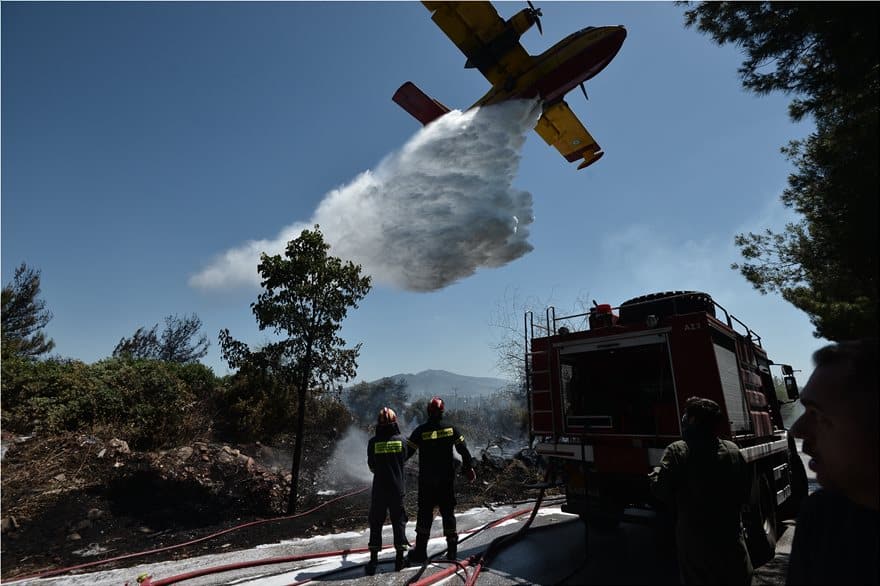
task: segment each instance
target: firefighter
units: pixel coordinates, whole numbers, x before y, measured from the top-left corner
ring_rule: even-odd
[[[427,547],[435,506],[439,508],[442,519],[443,531],[447,541],[447,559],[456,559],[458,539],[454,511],[455,504],[454,485],[455,466],[452,452],[453,446],[462,458],[462,472],[472,483],[476,478],[471,455],[467,448],[464,438],[456,428],[443,422],[444,401],[438,397],[433,397],[427,405],[428,420],[413,431],[408,441],[408,457],[419,450],[418,507],[416,530],[417,539],[415,548],[410,552],[409,561],[419,563],[427,559]]]
[[[410,547],[404,532],[407,518],[404,506],[405,487],[404,462],[409,456],[406,447],[406,439],[400,434],[396,413],[390,408],[384,407],[378,412],[376,434],[368,441],[367,456],[368,466],[373,475],[371,501],[368,516],[370,528],[369,542],[370,558],[365,570],[368,575],[374,575],[378,564],[378,553],[382,547],[382,527],[388,512],[392,526],[394,546],[396,550],[395,571],[400,571],[404,566],[404,552]]]
[[[665,450],[660,465],[649,476],[652,493],[673,508],[676,518],[675,532],[680,572],[683,584],[751,584],[753,569],[744,538],[740,515],[743,506],[748,502],[752,483],[751,472],[737,445],[717,437],[715,430],[721,418],[720,405],[706,398],[691,397],[686,402],[682,425],[683,439],[672,443]]]

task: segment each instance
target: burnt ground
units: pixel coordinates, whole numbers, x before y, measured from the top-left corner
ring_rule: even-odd
[[[11,444],[2,462],[2,579],[6,579],[184,543],[250,521],[275,519],[188,546],[99,566],[104,569],[240,549],[296,537],[300,538],[366,527],[370,490],[338,501],[314,513],[295,519],[284,519],[289,483],[289,461],[280,450],[258,444],[236,445],[199,442],[160,452],[134,452],[123,442],[70,433],[64,436],[36,437]],[[539,481],[539,471],[528,460],[485,458],[477,465],[478,481],[473,484],[457,480],[458,509],[519,500],[533,495],[523,485]],[[349,480],[328,485],[325,472],[335,444],[334,437],[308,437],[299,487],[298,513],[306,510],[367,485]],[[406,507],[411,520],[416,516],[416,462],[408,462],[409,481]],[[325,494],[330,487],[336,494]]]

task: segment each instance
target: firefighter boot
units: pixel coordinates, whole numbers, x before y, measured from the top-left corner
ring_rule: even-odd
[[[453,560],[457,560],[457,546],[458,540],[457,536],[448,536],[447,539],[447,548],[446,559]]]
[[[370,550],[370,559],[365,568],[365,574],[371,576],[375,574],[378,564],[378,550]]]
[[[396,553],[395,564],[394,569],[395,567],[395,572],[399,572],[404,568],[406,564],[404,556],[404,550],[398,549]]]
[[[426,561],[427,557],[427,553],[426,551],[429,534],[417,534],[416,545],[409,553],[407,562],[420,564]]]

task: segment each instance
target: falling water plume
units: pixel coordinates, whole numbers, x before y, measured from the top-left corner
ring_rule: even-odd
[[[470,275],[482,267],[500,267],[532,251],[527,232],[533,218],[531,194],[512,187],[520,161],[523,142],[541,114],[537,101],[517,100],[464,112],[453,110],[417,132],[400,150],[388,156],[373,170],[365,171],[347,184],[326,194],[309,223],[297,223],[283,229],[275,240],[250,241],[219,256],[208,267],[190,279],[192,285],[204,288],[218,288],[243,283],[258,283],[255,268],[261,251],[277,254],[305,228],[318,223],[334,255],[357,262],[377,281],[414,292],[438,290]]]

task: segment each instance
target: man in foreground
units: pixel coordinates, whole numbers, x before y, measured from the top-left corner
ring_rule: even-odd
[[[877,339],[836,343],[822,348],[813,354],[815,369],[799,398],[806,410],[789,430],[794,436],[803,439],[803,452],[811,457],[809,464],[822,488],[813,493],[803,502],[796,524],[787,578],[787,584],[878,584],[878,527],[880,516],[878,512],[880,464],[878,460],[878,418]]]
[[[410,552],[409,561],[416,563],[424,562],[428,556],[426,550],[433,518],[434,506],[438,507],[442,518],[443,532],[447,541],[447,559],[456,559],[458,541],[454,511],[455,504],[454,485],[455,468],[452,451],[453,446],[462,458],[462,470],[472,483],[476,478],[472,463],[472,457],[467,448],[464,438],[454,426],[444,424],[442,420],[444,404],[441,398],[433,397],[427,407],[428,421],[414,429],[408,441],[408,457],[419,450],[419,478],[418,507],[416,530],[417,538],[415,548]]]
[[[720,421],[721,411],[717,403],[708,399],[692,397],[686,401],[682,425],[683,439],[672,443],[666,448],[660,464],[649,476],[653,494],[673,509],[676,516],[676,540],[681,579],[684,584],[728,584],[747,585],[751,583],[753,569],[743,534],[740,513],[750,494],[752,479],[749,468],[735,443],[717,438],[716,427]]]

